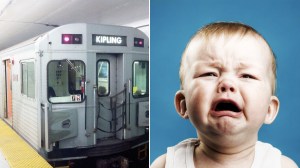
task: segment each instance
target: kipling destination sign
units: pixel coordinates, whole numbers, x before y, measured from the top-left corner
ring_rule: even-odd
[[[93,34],[92,37],[92,44],[95,45],[104,45],[109,46],[107,45],[114,46],[127,46],[127,41],[126,36],[107,35],[105,35]]]

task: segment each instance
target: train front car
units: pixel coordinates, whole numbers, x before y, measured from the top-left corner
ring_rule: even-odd
[[[40,57],[42,83],[41,88],[42,122],[42,135],[43,147],[47,153],[48,159],[94,156],[103,156],[123,152],[142,145],[147,145],[148,141],[149,95],[149,47],[148,39],[143,33],[136,29],[127,27],[81,24],[73,24],[60,27],[44,35],[37,44]]]
[[[148,37],[138,29],[126,27],[116,26],[85,24],[70,24],[56,28],[40,37],[33,43],[34,47],[30,49],[25,49],[35,54],[31,59],[22,60],[22,56],[15,57],[15,62],[13,68],[20,67],[15,73],[22,73],[22,63],[27,65],[28,72],[35,77],[35,91],[30,93],[35,95],[31,106],[36,106],[37,126],[38,130],[34,135],[39,141],[32,145],[43,153],[45,158],[49,161],[70,160],[91,157],[106,156],[128,151],[134,151],[139,152],[138,157],[148,157],[147,150],[140,149],[146,149],[148,144],[149,104],[149,46]],[[12,127],[23,121],[21,116],[14,112],[13,117],[19,119],[13,122]],[[24,138],[28,137],[24,132],[17,130]],[[16,74],[19,78],[22,82],[24,74]],[[28,85],[32,86],[31,80],[28,76]],[[13,88],[13,92],[21,92],[18,90]],[[18,52],[24,52],[24,50],[18,49]],[[26,104],[21,105],[26,108]]]

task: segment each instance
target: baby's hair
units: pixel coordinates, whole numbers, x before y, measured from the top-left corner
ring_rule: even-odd
[[[221,36],[227,37],[235,35],[242,37],[246,36],[247,35],[251,35],[258,38],[259,39],[263,40],[267,45],[269,49],[269,51],[272,57],[272,87],[271,85],[272,90],[272,94],[274,95],[276,90],[276,58],[270,46],[260,33],[258,33],[255,29],[250,26],[241,23],[235,22],[217,22],[206,25],[199,30],[198,30],[190,40],[187,45],[182,55],[179,74],[180,78],[181,89],[183,89],[184,81],[183,79],[186,67],[185,66],[185,61],[187,52],[186,52],[191,42],[196,38],[201,40],[205,43],[206,43],[212,39]]]

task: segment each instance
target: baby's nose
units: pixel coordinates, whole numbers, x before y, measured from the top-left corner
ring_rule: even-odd
[[[224,80],[220,82],[218,86],[218,91],[219,93],[228,92],[236,92],[236,87],[234,83],[232,81],[228,80]]]

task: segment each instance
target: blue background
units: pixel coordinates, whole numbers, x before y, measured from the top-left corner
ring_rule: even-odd
[[[156,157],[166,152],[166,147],[174,145],[185,138],[196,137],[195,130],[188,120],[184,120],[177,115],[173,103],[175,93],[179,88],[179,75],[178,75],[180,59],[186,44],[194,33],[201,27],[206,24],[217,21],[239,21],[250,25],[263,35],[270,45],[277,56],[278,72],[277,84],[278,82],[277,95],[280,100],[280,110],[276,120],[270,125],[264,125],[259,132],[259,140],[267,142],[280,149],[283,154],[291,158],[300,166],[300,111],[299,107],[300,103],[300,9],[300,0],[284,0],[280,1],[264,0],[254,0],[250,1],[236,0],[158,0],[151,0],[150,4],[151,38],[151,92],[150,145],[150,162],[152,163]]]

